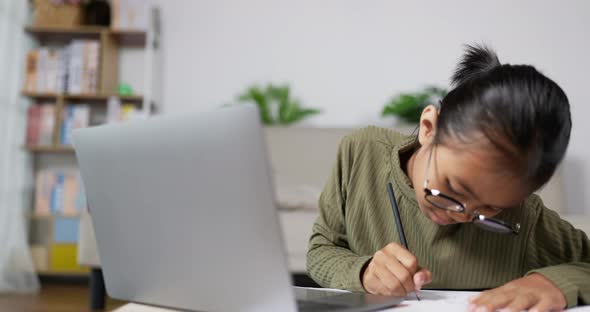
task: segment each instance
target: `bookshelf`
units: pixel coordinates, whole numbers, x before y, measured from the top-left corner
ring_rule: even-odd
[[[108,27],[88,26],[82,26],[74,28],[68,27],[44,26],[29,26],[24,29],[28,34],[35,37],[40,41],[66,41],[72,38],[97,38],[103,35],[110,37],[116,42],[128,46],[145,46],[147,38],[147,32],[142,30],[136,30],[114,29]]]
[[[106,102],[111,95],[107,94],[67,94],[45,93],[41,93],[29,92],[23,91],[23,96],[29,97],[35,99],[57,99],[58,97],[62,97],[66,100],[81,100],[98,101],[102,101]],[[143,96],[139,95],[117,95],[121,101],[132,102],[143,102]]]
[[[107,111],[110,97],[116,96],[120,103],[129,104],[144,116],[151,114],[155,106],[151,97],[153,63],[155,58],[154,51],[158,45],[159,36],[157,20],[159,15],[157,9],[152,9],[147,30],[139,30],[113,29],[108,27],[88,26],[64,27],[31,25],[24,28],[24,32],[40,47],[46,46],[50,48],[71,46],[74,40],[91,40],[98,43],[96,78],[95,83],[95,92],[69,93],[67,87],[55,89],[64,91],[50,92],[31,90],[30,84],[26,82],[22,89],[21,95],[30,101],[32,107],[39,106],[43,103],[51,103],[51,133],[49,139],[32,143],[24,138],[22,148],[31,154],[34,178],[33,205],[26,214],[29,225],[29,242],[37,273],[41,275],[58,276],[87,275],[90,269],[78,266],[76,258],[77,250],[77,235],[79,231],[80,210],[73,212],[70,204],[66,212],[65,204],[59,204],[61,208],[54,210],[52,201],[51,208],[42,213],[35,206],[38,184],[37,180],[41,171],[53,170],[52,165],[57,164],[58,176],[64,163],[68,169],[77,167],[74,156],[74,149],[69,145],[64,145],[62,133],[64,117],[74,107],[84,106],[90,116]],[[126,48],[144,49],[144,80],[135,83],[143,84],[146,94],[117,95],[119,67],[119,51]],[[89,116],[89,127],[103,122],[93,122]],[[68,187],[62,185],[62,193]],[[22,69],[28,72],[29,67]],[[86,60],[87,54],[82,58]],[[66,57],[72,57],[70,53]]]

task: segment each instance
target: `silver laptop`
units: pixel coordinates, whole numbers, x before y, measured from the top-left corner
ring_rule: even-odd
[[[401,299],[354,293],[336,293],[292,287],[275,204],[263,131],[256,106],[242,105],[203,113],[192,113],[176,116],[162,116],[140,121],[83,129],[74,131],[74,145],[86,191],[108,294],[117,299],[185,310],[213,311],[368,311],[396,305]]]

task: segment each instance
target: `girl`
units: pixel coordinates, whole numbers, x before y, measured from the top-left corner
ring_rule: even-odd
[[[483,311],[532,309],[546,311],[590,303],[590,242],[585,233],[575,228],[544,206],[540,198],[532,193],[549,180],[564,155],[570,136],[571,122],[568,98],[558,85],[531,66],[501,64],[493,51],[483,46],[469,46],[452,79],[453,88],[442,100],[439,107],[431,105],[423,110],[416,137],[408,137],[387,129],[371,127],[357,131],[343,139],[339,148],[336,167],[320,198],[320,215],[314,225],[307,257],[309,275],[322,286],[376,294],[402,296],[425,287],[443,289],[490,289],[471,299],[470,310]],[[409,251],[400,245],[386,187],[388,181],[393,184],[408,244]]]

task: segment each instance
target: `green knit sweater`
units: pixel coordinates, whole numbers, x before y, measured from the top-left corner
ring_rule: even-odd
[[[428,268],[432,273],[433,281],[424,288],[439,289],[486,289],[500,286],[510,281],[534,272],[540,273],[553,282],[565,295],[569,307],[590,303],[590,242],[584,232],[576,229],[553,211],[545,207],[538,195],[531,195],[521,207],[504,211],[497,217],[511,223],[521,223],[520,235],[497,234],[483,230],[470,223],[441,226],[434,223],[420,211],[409,179],[401,167],[399,154],[415,147],[414,139],[391,130],[369,126],[343,138],[338,151],[336,165],[320,197],[320,214],[313,227],[307,258],[307,269],[311,277],[322,286],[364,292],[361,282],[361,272],[374,253],[391,242],[400,242],[386,188],[387,182],[392,181],[409,249],[417,258],[421,267]]]

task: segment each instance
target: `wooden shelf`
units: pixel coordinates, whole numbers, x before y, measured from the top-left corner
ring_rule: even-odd
[[[72,147],[68,146],[54,146],[46,145],[48,146],[32,145],[26,145],[23,147],[27,150],[31,152],[48,153],[73,153],[74,149]]]
[[[48,215],[43,215],[32,213],[33,214],[30,213],[26,215],[28,218],[35,219],[45,219],[64,218],[80,218],[81,214],[79,213],[71,215],[63,214],[57,214],[53,213]]]
[[[22,95],[33,98],[40,99],[49,99],[56,98],[58,95],[54,93],[35,93],[23,91],[22,94]]]
[[[113,96],[117,96],[122,101],[127,101],[138,102],[143,101],[143,96],[139,95],[132,95],[128,96],[118,95],[91,94],[68,94],[64,96],[66,100],[98,100],[107,101],[109,97]]]
[[[28,33],[35,36],[40,39],[44,39],[48,37],[60,39],[70,39],[74,37],[97,37],[104,33],[113,36],[118,43],[125,45],[138,45],[142,46],[145,45],[146,37],[146,31],[142,30],[136,30],[112,29],[108,27],[92,26],[66,27],[46,26],[27,26],[24,30]]]
[[[63,271],[43,270],[38,270],[35,272],[39,275],[44,276],[59,276],[78,277],[86,276],[90,273],[90,269],[87,270],[89,271]]]
[[[25,31],[29,33],[34,35],[51,34],[61,34],[82,35],[95,34],[97,35],[104,31],[109,31],[109,27],[91,26],[68,27],[58,26],[26,26]]]
[[[139,102],[143,101],[143,96],[139,95],[132,95],[128,96],[113,94],[67,94],[45,93],[40,93],[28,92],[24,91],[21,93],[25,96],[37,99],[51,99],[56,98],[60,96],[67,100],[77,100],[100,101],[107,101],[109,97],[113,96],[117,96],[123,102]]]

